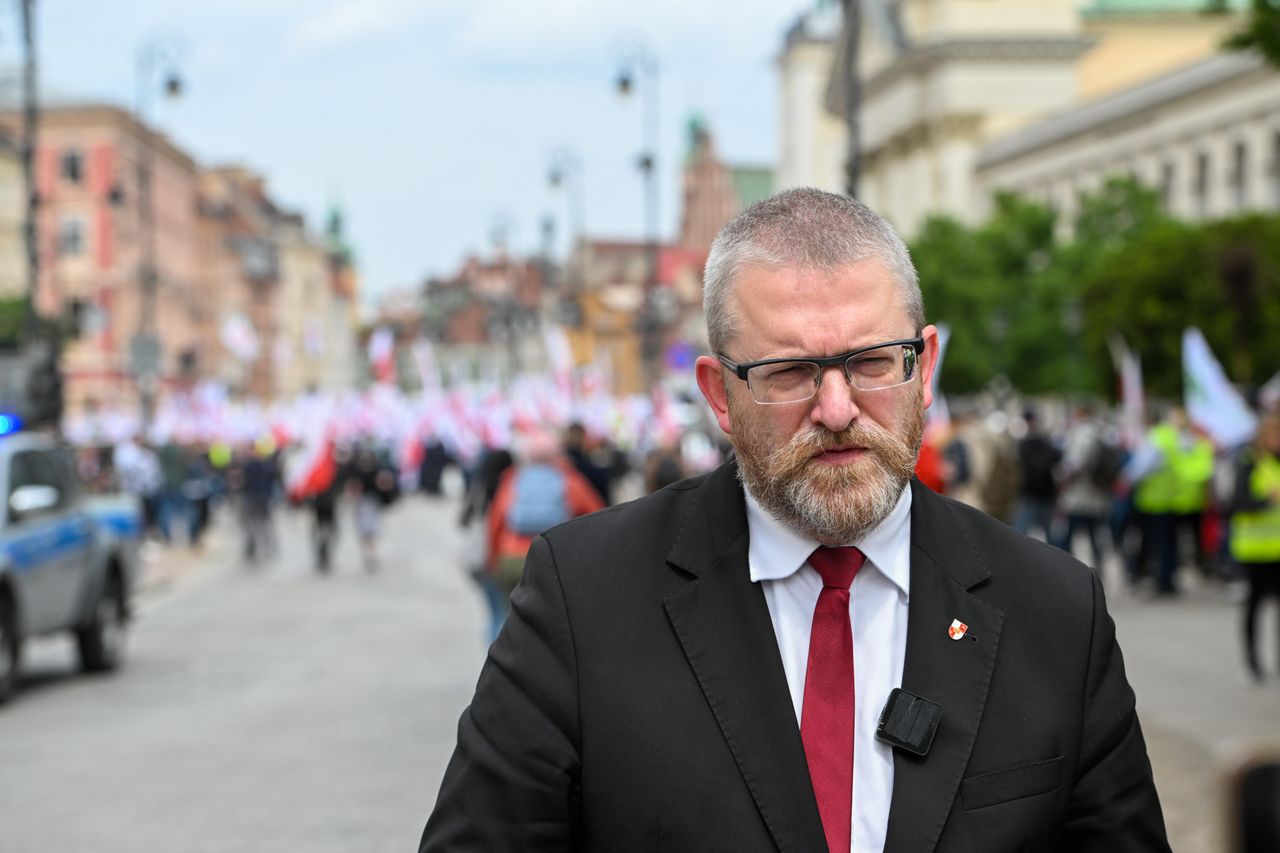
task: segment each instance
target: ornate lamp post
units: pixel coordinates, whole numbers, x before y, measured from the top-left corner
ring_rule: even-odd
[[[582,281],[581,271],[575,257],[575,246],[582,239],[584,218],[584,184],[582,163],[574,151],[562,147],[553,153],[548,173],[548,183],[552,189],[566,189],[566,224],[569,237],[569,248],[564,266],[566,285],[561,304],[562,318],[567,326],[577,326],[580,321],[581,307],[579,303]]]
[[[156,265],[155,199],[153,178],[156,137],[145,123],[150,97],[158,88],[171,99],[182,95],[183,84],[177,69],[178,52],[172,41],[154,40],[143,44],[137,52],[135,118],[138,128],[139,149],[137,158],[138,210],[140,250],[139,275],[139,329],[131,342],[130,362],[139,388],[141,427],[145,432],[153,417],[162,356],[156,323],[158,275]]]
[[[615,86],[620,96],[627,97],[639,85],[640,77],[644,78],[644,94],[642,140],[643,147],[637,162],[644,180],[645,200],[646,267],[644,285],[644,300],[639,324],[642,337],[641,347],[646,381],[650,387],[658,381],[662,330],[655,310],[654,297],[658,272],[658,192],[656,169],[659,106],[658,77],[658,63],[652,51],[642,42],[633,42],[625,48]]]

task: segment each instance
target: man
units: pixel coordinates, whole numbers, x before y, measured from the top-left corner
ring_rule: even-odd
[[[1038,418],[1032,409],[1023,413],[1028,433],[1016,444],[1020,476],[1019,499],[1013,522],[1014,529],[1024,535],[1029,534],[1034,526],[1040,529],[1045,541],[1055,542],[1054,513],[1058,490],[1057,469],[1062,457],[1061,451],[1040,427]]]
[[[753,206],[724,228],[707,261],[704,301],[713,356],[697,360],[697,379],[739,461],[636,501],[557,527],[535,541],[507,625],[490,652],[420,847],[424,851],[983,851],[1168,851],[1162,819],[1133,702],[1097,576],[1058,550],[1017,535],[999,522],[910,482],[938,348],[905,247],[884,221],[856,201],[812,190],[793,190]],[[899,687],[942,708],[932,740],[904,732],[915,753],[875,739],[877,721],[892,688]]]
[[[1229,548],[1232,558],[1247,574],[1249,593],[1243,604],[1243,635],[1246,667],[1250,678],[1259,684],[1263,679],[1257,640],[1257,619],[1259,607],[1268,596],[1280,599],[1280,412],[1270,412],[1262,417],[1254,443],[1241,452],[1235,476],[1235,488],[1231,503]]]

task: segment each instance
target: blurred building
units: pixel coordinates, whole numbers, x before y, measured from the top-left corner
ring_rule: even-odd
[[[847,129],[844,117],[827,109],[826,99],[842,23],[840,3],[824,2],[800,16],[786,34],[783,47],[776,61],[778,72],[778,134],[776,183],[779,190],[801,187],[816,187],[835,192],[843,192]]]
[[[725,163],[717,154],[712,134],[700,116],[693,116],[688,123],[688,145],[683,170],[683,188],[679,247],[705,255],[722,227],[739,212],[752,204],[769,196],[773,188],[773,172],[768,167],[734,166]]]
[[[0,134],[0,301],[23,297],[26,291],[28,269],[24,231],[26,211],[23,175],[18,143],[6,135]]]
[[[484,380],[509,381],[516,373],[546,369],[546,353],[541,330],[550,312],[556,309],[555,294],[549,286],[549,268],[545,259],[515,258],[499,247],[489,258],[468,257],[455,274],[426,280],[421,290],[421,312],[424,335],[433,345],[443,375],[454,381]]]
[[[276,218],[274,234],[279,260],[279,290],[277,306],[277,336],[270,356],[275,371],[274,396],[287,399],[312,391],[338,391],[355,387],[358,373],[358,291],[352,254],[344,239],[342,213],[334,208],[324,235],[313,233],[300,213],[285,213]]]
[[[979,152],[976,175],[985,195],[995,190],[1015,191],[1049,202],[1063,212],[1065,222],[1073,222],[1079,196],[1100,186],[1109,177],[1130,175],[1159,190],[1167,210],[1182,219],[1197,220],[1262,210],[1280,210],[1280,74],[1258,57],[1245,54],[1218,54],[1091,102],[988,144]]]
[[[272,399],[278,390],[277,361],[278,344],[288,347],[282,336],[281,257],[278,233],[285,215],[267,195],[263,177],[239,165],[207,169],[200,176],[200,205],[204,285],[200,304],[207,309],[204,338],[195,357],[209,373],[234,392],[262,399]]]
[[[1040,124],[1129,90],[1162,79],[1215,54],[1225,33],[1239,25],[1239,15],[1206,17],[1200,0],[902,0],[865,4],[856,50],[860,81],[861,169],[859,196],[910,236],[930,215],[944,214],[976,223],[988,213],[987,192],[995,185],[1022,187],[1025,181],[991,173],[1013,144],[1003,141],[1019,134],[1022,169],[1032,155],[1025,145]],[[777,173],[780,187],[808,184],[843,192],[847,140],[843,122],[850,97],[844,71],[851,59],[853,32],[831,22],[839,13],[833,3],[823,2],[801,17],[788,34],[779,64],[783,124]],[[1054,167],[1059,185],[1068,179],[1086,185],[1090,177],[1067,178],[1060,161]],[[1095,134],[1119,130],[1119,123],[1107,130],[1090,118]],[[815,70],[826,65],[826,78],[820,88]],[[1048,182],[1041,173],[1032,182]]]
[[[138,356],[130,349],[139,338],[146,307],[141,299],[144,241],[153,241],[155,274],[154,331],[159,345],[157,371],[164,380],[180,375],[183,354],[196,344],[198,325],[189,308],[197,294],[196,165],[191,157],[158,132],[138,124],[130,113],[106,104],[53,103],[42,108],[36,155],[40,272],[34,306],[42,316],[74,319],[79,331],[65,345],[62,362],[67,406],[73,411],[91,400],[130,406],[139,399],[133,371]],[[140,162],[149,163],[154,214],[147,229],[140,186]],[[21,133],[22,113],[12,111],[0,114],[0,127],[14,137]]]
[[[1239,25],[1239,15],[1208,16],[1203,12],[1209,4],[1203,0],[1090,0],[1081,5],[1080,13],[1083,32],[1094,44],[1079,62],[1080,100],[1090,101],[1206,58],[1218,52],[1223,39]],[[1233,0],[1228,5],[1238,11],[1245,8],[1250,0]]]
[[[355,380],[357,323],[355,270],[337,210],[332,214],[327,235],[312,234],[301,214],[284,209],[270,197],[264,177],[240,165],[206,170],[200,174],[201,247],[203,287],[192,308],[201,317],[201,341],[188,360],[202,377],[218,379],[234,392],[265,400],[293,397],[312,389],[351,388]]]
[[[686,366],[675,362],[692,348],[705,349],[705,333],[701,320],[702,272],[706,257],[706,249],[667,245],[657,246],[655,281],[650,307],[646,309],[645,282],[649,267],[649,243],[642,241],[589,239],[579,242],[572,261],[581,272],[582,283],[574,299],[573,321],[565,325],[575,363],[579,366],[593,364],[606,367],[613,380],[613,390],[619,394],[640,393],[648,389],[643,347],[648,336],[660,370],[679,370]],[[644,323],[655,324],[647,330]]]

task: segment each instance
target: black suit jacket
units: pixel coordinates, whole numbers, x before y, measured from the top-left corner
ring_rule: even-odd
[[[748,534],[743,493],[731,464],[646,498],[561,525],[535,541],[507,623],[482,670],[473,702],[460,719],[457,747],[422,839],[421,851],[823,851],[826,847],[799,732],[763,591],[748,575]],[[897,753],[886,849],[895,853],[1037,851],[1168,851],[1164,826],[1134,705],[1097,576],[1070,557],[913,482],[909,619],[902,688],[942,704],[943,718],[927,757]],[[967,638],[954,642],[946,631],[956,617],[969,626]]]

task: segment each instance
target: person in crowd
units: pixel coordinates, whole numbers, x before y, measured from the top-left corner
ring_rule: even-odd
[[[652,493],[682,480],[686,477],[685,465],[679,446],[674,442],[661,442],[652,448],[646,456],[644,463],[644,487],[646,493]]]
[[[1178,517],[1197,503],[1191,497],[1198,492],[1201,508],[1212,474],[1213,456],[1212,445],[1192,432],[1185,411],[1174,406],[1150,429],[1126,466],[1126,476],[1134,484],[1133,505],[1141,532],[1141,545],[1137,560],[1139,564],[1130,573],[1134,581],[1148,571],[1153,562],[1157,596],[1177,596],[1176,572],[1179,564]]]
[[[383,509],[394,502],[398,496],[398,485],[395,472],[382,457],[374,446],[366,444],[359,447],[354,453],[348,487],[354,498],[355,524],[361,547],[362,560],[365,570],[372,573],[377,570],[380,563],[379,545]]]
[[[424,451],[419,470],[419,487],[422,492],[431,496],[439,496],[443,494],[443,475],[448,466],[455,463],[440,438],[433,438],[425,443]]]
[[[159,459],[155,452],[145,445],[139,436],[132,436],[116,447],[113,456],[113,464],[122,490],[136,498],[140,505],[144,534],[153,537],[160,535],[160,505],[164,479]]]
[[[183,499],[188,507],[188,545],[196,551],[203,547],[203,538],[211,519],[211,503],[215,490],[215,474],[207,454],[199,447],[193,443],[183,447],[186,469],[181,488]]]
[[[1142,733],[1098,575],[1066,554],[1018,535],[1005,524],[918,485],[912,478],[939,349],[906,247],[882,218],[852,198],[805,189],[787,191],[746,208],[715,239],[706,265],[704,301],[711,351],[694,363],[698,385],[736,451],[736,462],[636,500],[556,526],[533,539],[507,622],[488,654],[419,850],[550,851],[938,851],[1069,850],[1075,853],[1167,853],[1169,847]]]
[[[924,485],[941,495],[947,492],[946,470],[947,463],[941,449],[948,441],[949,428],[945,426],[938,426],[925,429],[914,474]]]
[[[489,618],[488,624],[487,643],[492,643],[504,623],[508,608],[508,598],[489,566],[488,541],[488,526],[489,512],[503,475],[514,463],[512,454],[503,447],[486,451],[480,459],[476,475],[470,478],[470,485],[465,495],[459,523],[464,532],[465,548],[463,558],[469,575],[481,590],[487,606]]]
[[[1027,432],[1018,442],[1017,449],[1020,478],[1019,497],[1013,521],[1014,529],[1025,535],[1037,527],[1046,542],[1055,542],[1054,517],[1058,488],[1056,469],[1063,455],[1047,433],[1042,430],[1036,413],[1029,409],[1023,414]]]
[[[190,521],[189,506],[184,490],[187,481],[189,462],[186,450],[176,438],[171,437],[161,445],[157,453],[162,473],[162,484],[159,502],[159,522],[162,539],[167,544],[173,544],[175,526],[185,522],[189,530]]]
[[[1095,569],[1101,570],[1103,566],[1102,542],[1105,537],[1112,507],[1112,494],[1120,469],[1118,449],[1108,437],[1104,426],[1086,406],[1077,408],[1065,436],[1060,472],[1061,488],[1058,499],[1058,509],[1066,519],[1060,536],[1053,541],[1070,554],[1077,533],[1083,532],[1087,537]]]
[[[272,514],[274,501],[278,490],[279,476],[274,442],[267,436],[241,446],[233,459],[228,485],[234,495],[243,538],[242,552],[247,564],[257,566],[261,561],[273,559],[278,549]]]
[[[1183,417],[1181,424],[1180,444],[1174,468],[1176,490],[1171,502],[1175,554],[1180,555],[1189,548],[1188,559],[1178,561],[1193,564],[1202,578],[1213,581],[1219,578],[1212,555],[1205,538],[1206,517],[1209,503],[1210,487],[1215,465],[1215,450],[1212,442],[1204,431]]]
[[[518,462],[503,473],[491,504],[487,521],[489,567],[506,599],[521,580],[525,558],[535,537],[544,531],[567,520],[601,509],[605,505],[594,488],[573,466],[560,450],[553,436],[539,429],[526,434],[517,449]]]
[[[597,463],[588,445],[588,436],[585,428],[581,423],[573,422],[566,428],[564,438],[564,452],[573,466],[593,487],[605,505],[612,504],[612,473],[609,467]]]
[[[332,553],[338,532],[337,517],[339,500],[345,485],[345,478],[348,472],[349,450],[333,445],[327,451],[332,454],[331,465],[332,475],[328,482],[318,484],[315,492],[306,498],[312,514],[311,538],[315,570],[322,575],[328,575],[332,570]]]
[[[1280,412],[1270,412],[1261,418],[1258,431],[1252,446],[1240,455],[1235,481],[1235,490],[1230,508],[1230,555],[1245,574],[1248,582],[1248,594],[1243,605],[1243,644],[1247,671],[1252,679],[1260,683],[1263,677],[1258,650],[1257,627],[1259,608],[1266,599],[1273,598],[1280,602]]]

